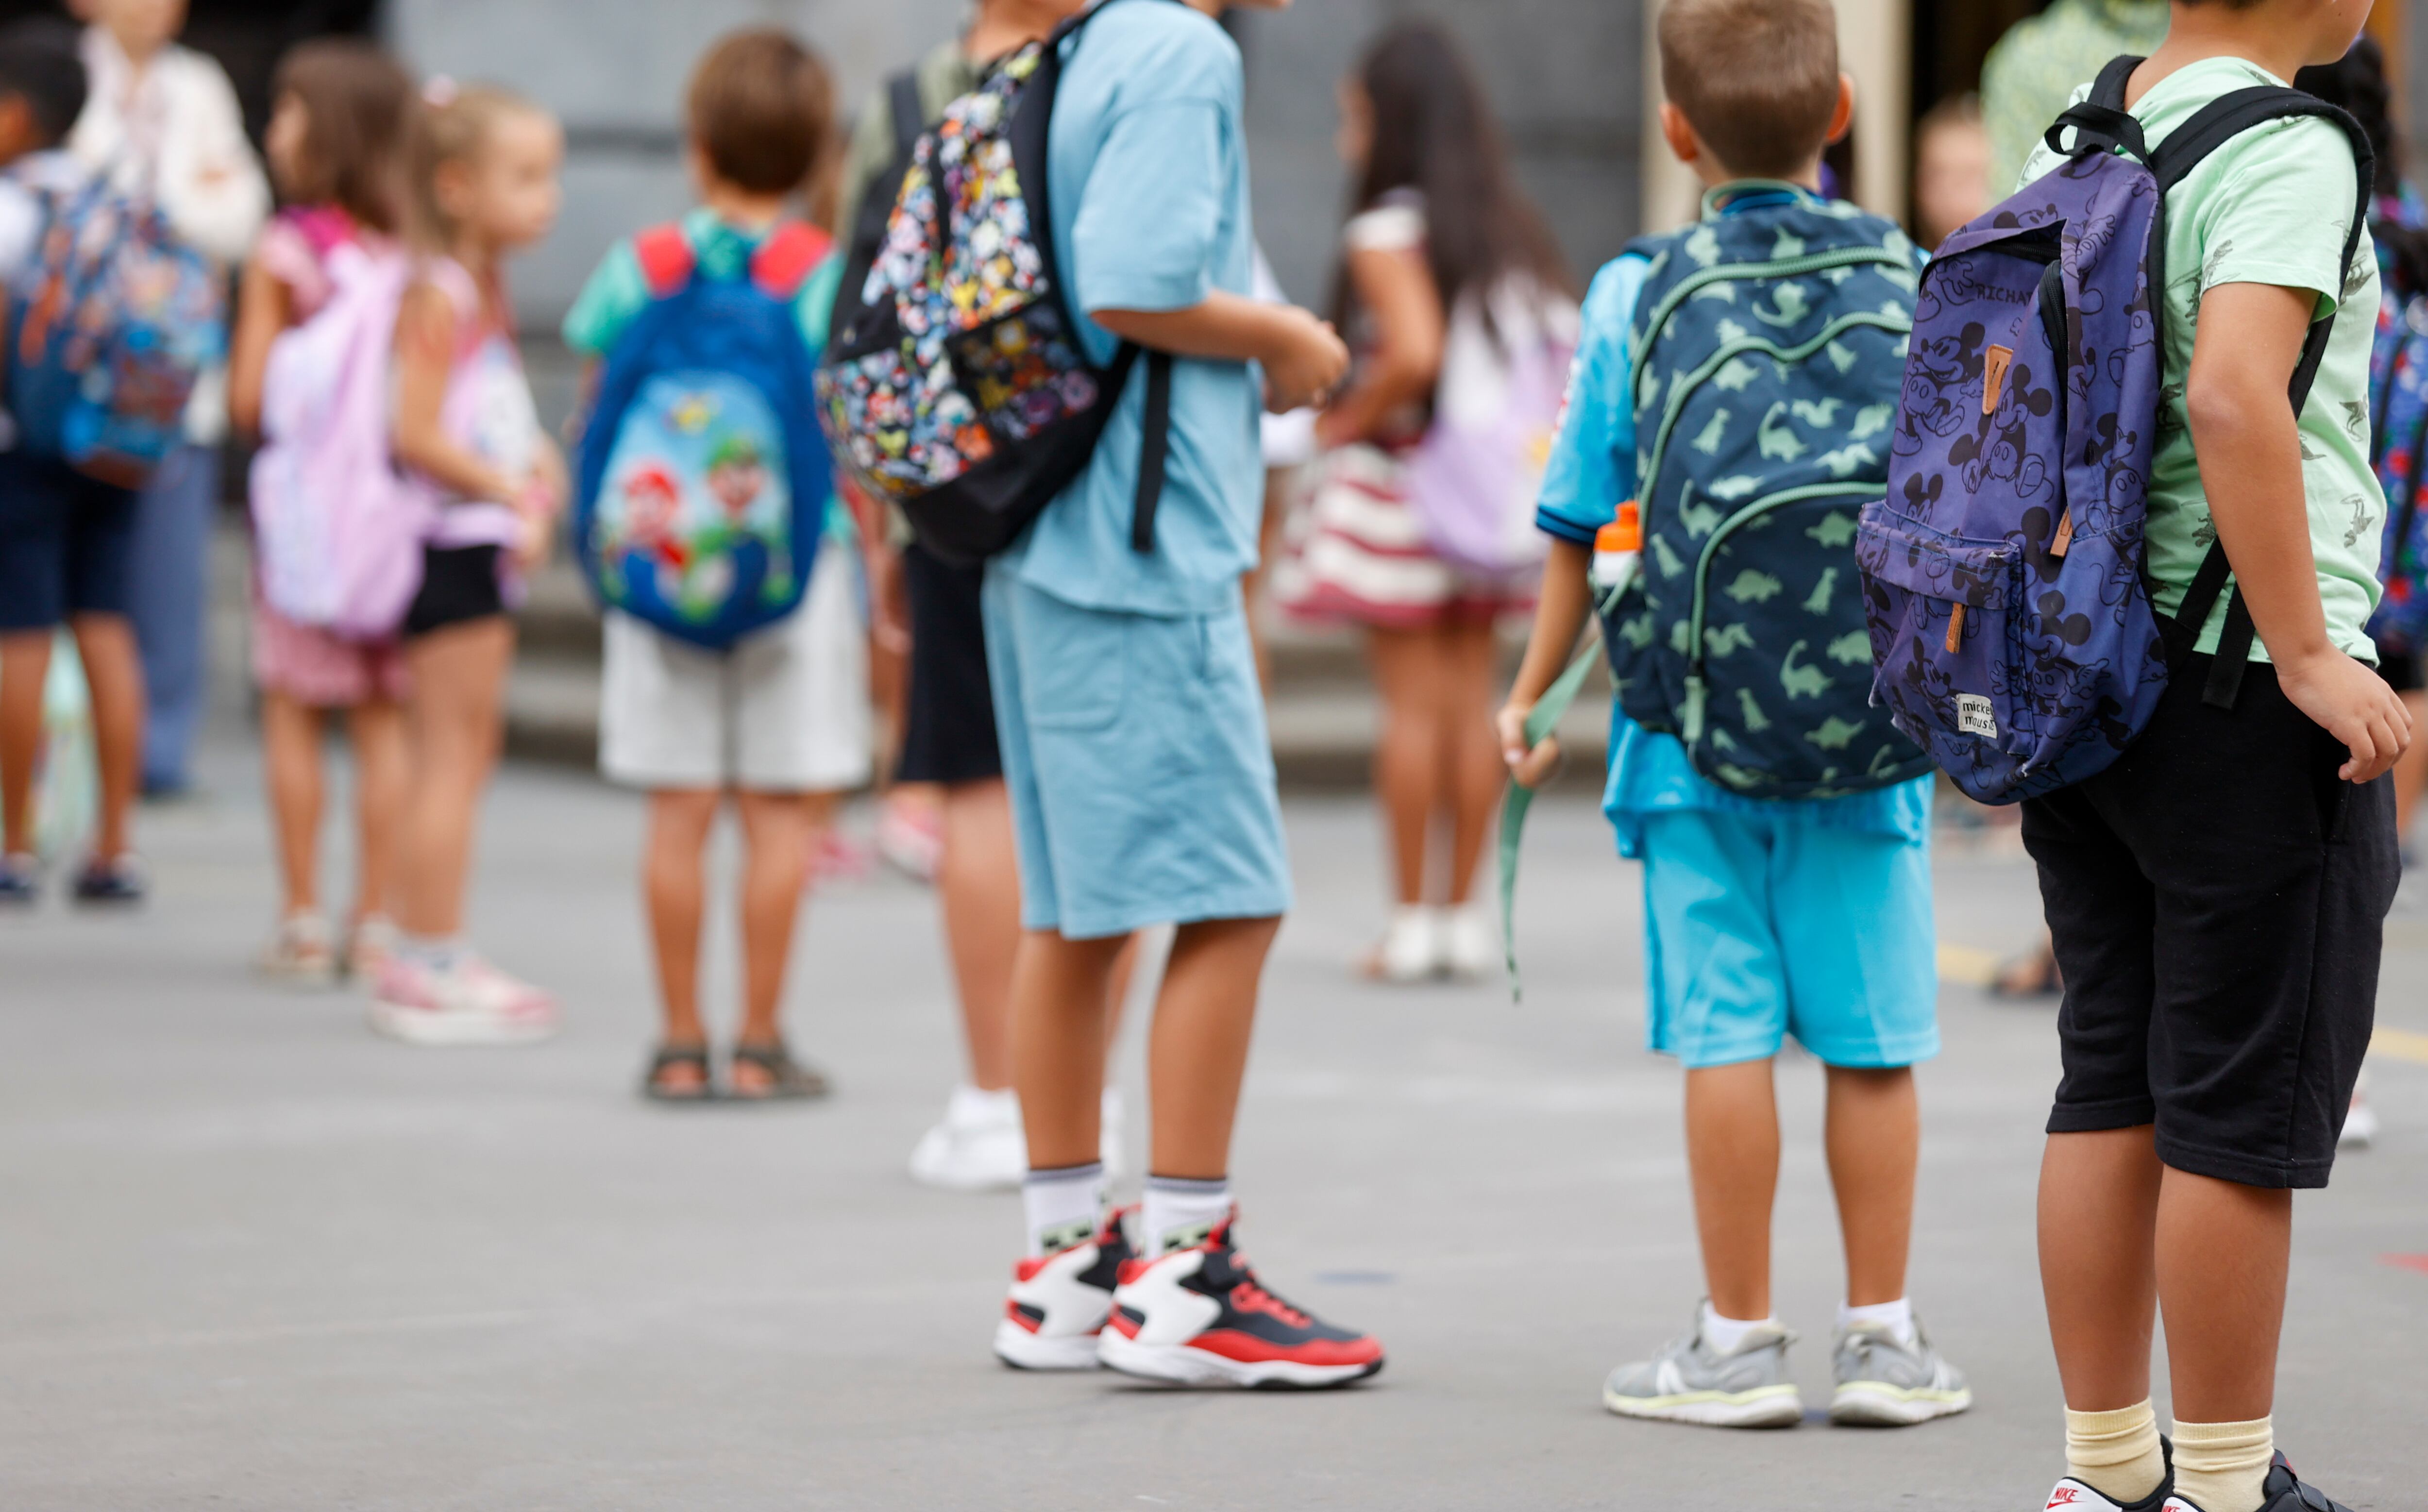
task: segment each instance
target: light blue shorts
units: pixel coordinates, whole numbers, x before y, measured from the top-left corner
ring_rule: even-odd
[[[989,571],[983,596],[987,648],[1005,774],[1015,819],[1025,927],[1077,939],[1107,937],[1154,924],[1278,916],[1289,909],[1290,891],[1271,746],[1245,616],[1238,600],[1215,614],[1166,616],[1081,608],[1021,583],[1000,564]]]
[[[1775,814],[1707,810],[1667,811],[1642,819],[1649,987],[1648,1044],[1695,1069],[1772,1057],[1790,1034],[1826,1064],[1853,1068],[1897,1067],[1929,1059],[1939,1050],[1935,934],[1928,841],[1811,822],[1791,803]]]

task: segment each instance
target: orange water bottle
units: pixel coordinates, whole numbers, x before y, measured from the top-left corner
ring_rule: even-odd
[[[1599,595],[1607,598],[1624,589],[1635,572],[1642,546],[1639,504],[1632,500],[1619,504],[1616,518],[1600,527],[1597,534],[1590,579]]]

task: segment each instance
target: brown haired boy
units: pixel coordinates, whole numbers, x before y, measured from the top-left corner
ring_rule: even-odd
[[[599,764],[609,779],[651,794],[644,879],[664,1011],[664,1035],[644,1079],[644,1094],[662,1100],[702,1100],[715,1092],[697,1000],[697,961],[704,896],[702,847],[727,794],[732,793],[748,846],[740,904],[745,949],[745,1018],[732,1051],[728,1094],[746,1100],[813,1095],[826,1090],[822,1076],[790,1058],[780,1033],[779,1000],[812,840],[838,793],[865,781],[870,763],[864,662],[848,552],[831,540],[816,556],[807,598],[790,616],[715,652],[685,644],[619,612],[607,614]],[[679,228],[700,277],[739,273],[785,222],[789,202],[825,157],[832,138],[831,83],[816,57],[781,30],[753,29],[726,36],[698,63],[688,92],[688,163],[701,200]],[[605,358],[652,300],[641,238],[628,238],[610,252],[566,318],[567,346],[594,359]],[[823,349],[840,264],[831,255],[802,283],[792,305],[808,353]]]

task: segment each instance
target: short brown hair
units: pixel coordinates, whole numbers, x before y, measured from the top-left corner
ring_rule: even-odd
[[[817,56],[781,29],[758,28],[733,32],[716,42],[697,66],[688,90],[687,107],[690,133],[716,175],[753,193],[779,194],[800,189],[827,155],[833,127],[833,90],[829,74]]]
[[[1834,11],[1829,0],[1665,0],[1657,26],[1663,88],[1721,165],[1732,173],[1782,178],[1805,168],[1824,147],[1838,100],[1839,69]]]
[[[273,94],[294,97],[304,107],[305,125],[302,149],[292,168],[295,181],[280,187],[295,203],[336,205],[364,227],[393,235],[400,227],[405,131],[416,96],[412,79],[387,53],[367,41],[323,38],[300,43],[283,58],[274,78]]]

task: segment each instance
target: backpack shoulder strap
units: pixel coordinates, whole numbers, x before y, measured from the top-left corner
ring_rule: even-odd
[[[750,271],[753,283],[766,295],[780,302],[791,302],[831,248],[831,239],[825,232],[803,222],[787,221],[779,224],[753,253]]]
[[[926,125],[926,114],[920,94],[916,69],[904,69],[887,79],[886,88],[897,161],[907,164],[913,156],[918,140]]]
[[[2256,86],[2221,95],[2171,134],[2151,156],[2150,165],[2162,193],[2181,183],[2207,156],[2242,132],[2276,120],[2317,117],[2342,129],[2355,156],[2356,202],[2338,262],[2338,288],[2329,291],[2329,311],[2311,324],[2288,389],[2297,419],[2305,403],[2332,336],[2338,305],[2373,202],[2374,154],[2364,131],[2347,112],[2302,90],[2272,86]],[[2238,586],[2230,600],[2214,663],[2203,696],[2206,704],[2232,708],[2256,630]],[[2177,619],[2187,635],[2198,635],[2231,571],[2221,542],[2213,545],[2180,604]]]
[[[633,238],[633,250],[652,299],[665,299],[681,289],[691,277],[697,257],[681,224],[672,222],[648,228]]]

